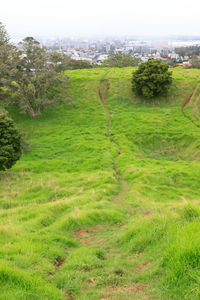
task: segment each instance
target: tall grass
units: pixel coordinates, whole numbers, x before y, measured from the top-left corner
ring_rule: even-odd
[[[198,128],[182,115],[181,106],[198,82],[199,70],[176,68],[173,72],[174,81],[168,97],[156,99],[150,104],[132,94],[131,85],[132,68],[117,69],[112,68],[107,75],[110,82],[110,89],[106,103],[112,119],[111,140],[107,134],[107,118],[98,96],[98,87],[108,69],[77,70],[68,72],[70,93],[73,97],[73,104],[68,105],[60,104],[46,111],[35,120],[20,114],[15,107],[10,107],[9,111],[30,145],[30,149],[12,169],[0,174],[0,300],[24,299],[79,299],[83,300],[110,299],[200,299],[199,280],[199,251],[200,247],[199,232],[200,164],[199,147],[200,133]],[[128,184],[122,193],[123,186],[121,179]]]

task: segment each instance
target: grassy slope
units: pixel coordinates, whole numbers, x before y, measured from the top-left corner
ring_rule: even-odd
[[[174,84],[168,96],[149,105],[134,96],[131,91],[131,79],[132,67],[124,69],[111,69],[107,75],[111,87],[108,95],[107,104],[112,120],[111,138],[107,135],[108,121],[97,92],[100,82],[107,71],[106,69],[70,71],[70,91],[74,98],[74,104],[69,106],[61,105],[55,109],[50,109],[37,119],[32,120],[11,110],[11,114],[30,142],[32,148],[12,169],[0,175],[0,300],[24,299],[82,299],[199,299],[200,235],[199,203],[200,193],[200,130],[181,114],[181,105],[194,88],[200,75],[199,70],[183,70],[179,68],[174,70]]]

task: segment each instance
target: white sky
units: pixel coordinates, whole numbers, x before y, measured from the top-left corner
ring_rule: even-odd
[[[117,0],[36,0],[1,0],[0,9],[0,21],[4,23],[11,37],[23,37],[28,35],[53,37],[54,36],[63,36],[122,35],[148,35],[152,36],[161,35],[200,35],[200,0]]]

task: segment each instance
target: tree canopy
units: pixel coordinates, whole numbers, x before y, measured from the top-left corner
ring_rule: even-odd
[[[49,60],[49,55],[45,48],[40,46],[39,42],[32,37],[26,37],[20,44],[20,50],[18,50],[16,71],[14,80],[12,82],[13,101],[19,106],[22,112],[26,112],[32,117],[38,116],[44,108],[50,105],[54,104],[55,100],[61,95],[62,88],[66,87],[67,76],[63,74],[62,76],[56,72],[54,64]],[[67,95],[64,100],[68,100]]]
[[[132,85],[133,91],[140,95],[141,95],[147,98],[151,98],[157,96],[158,96],[167,92],[171,83],[172,83],[172,72],[169,71],[169,66],[161,61],[156,59],[149,59],[148,61],[139,65],[138,69],[134,72],[133,71]]]
[[[106,60],[102,63],[102,66],[107,67],[122,67],[137,66],[140,62],[140,60],[132,57],[130,54],[110,54]]]
[[[199,56],[200,54],[200,46],[196,45],[195,46],[183,47],[175,48],[175,52],[181,56],[189,56],[190,58],[194,56]]]
[[[9,55],[9,59],[3,63],[3,59],[1,59],[1,64],[4,64],[4,69],[5,71],[2,77],[2,86],[7,93],[7,97],[17,105],[18,105],[21,111],[29,114],[29,116],[34,117],[38,116],[47,106],[54,104],[57,99],[61,99],[67,102],[70,98],[66,92],[67,80],[67,75],[58,73],[56,69],[57,65],[52,61],[51,62],[50,57],[45,47],[41,47],[39,42],[32,37],[27,37],[19,44],[19,48],[15,48],[10,45],[9,46],[12,50]],[[64,88],[65,92],[62,92]]]

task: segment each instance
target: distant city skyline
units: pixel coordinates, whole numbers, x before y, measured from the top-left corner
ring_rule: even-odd
[[[62,0],[28,0],[30,1],[20,0],[16,1],[10,0],[6,0],[1,3],[0,16],[0,20],[6,27],[8,32],[12,38],[19,38],[30,35],[37,37],[55,38],[70,37],[115,36],[141,36],[158,37],[179,35],[182,36],[200,36],[200,21],[199,17],[200,1],[192,0],[189,2],[185,0],[169,0],[165,3],[158,0],[152,0],[136,1],[124,0],[119,3],[113,0],[103,0],[99,1],[85,0],[70,1]]]

